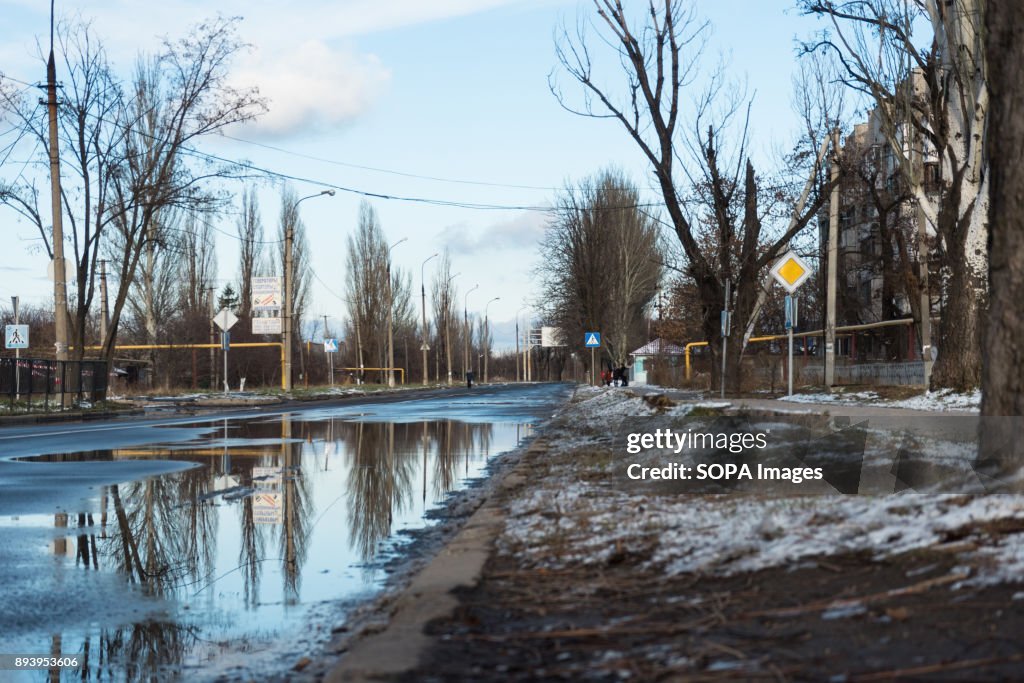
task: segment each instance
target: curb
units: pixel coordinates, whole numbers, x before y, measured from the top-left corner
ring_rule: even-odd
[[[12,426],[28,424],[53,423],[77,421],[87,421],[109,419],[114,419],[120,417],[142,415],[145,411],[139,408],[97,412],[87,412],[83,411],[64,413],[50,413],[0,416],[0,429],[4,426]]]

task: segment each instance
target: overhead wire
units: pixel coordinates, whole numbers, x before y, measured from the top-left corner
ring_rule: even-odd
[[[342,167],[363,170],[409,178],[449,183],[489,187],[554,191],[559,191],[560,188],[545,186],[540,186],[460,179],[418,174],[330,159],[295,151],[272,145],[242,138],[224,133],[220,133],[221,137],[238,142],[278,152],[289,155]]]
[[[383,192],[374,192],[319,179],[281,172],[246,161],[231,159],[183,145],[180,150],[183,154],[248,170],[266,176],[308,184],[368,198],[474,210],[535,211],[545,213],[556,211],[556,207],[543,205],[499,204],[403,195]],[[413,174],[315,157],[273,146],[220,133],[222,137],[288,154],[305,157],[339,165],[386,173],[399,176],[473,185],[551,191],[557,188],[537,186],[506,184],[446,178]],[[135,129],[129,124],[107,118],[93,112],[85,112],[92,118],[152,140],[160,140],[157,136]],[[661,205],[656,202],[610,208],[621,209],[655,207]],[[5,75],[8,79],[31,87],[37,85]]]

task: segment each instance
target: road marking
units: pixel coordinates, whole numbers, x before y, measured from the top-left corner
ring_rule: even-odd
[[[64,435],[85,432],[95,432],[134,428],[140,425],[123,425],[121,426],[99,427],[81,429],[67,430],[56,432],[46,432],[42,434],[33,434],[37,437],[42,436],[44,437],[49,436]],[[26,438],[27,434],[18,434],[20,435],[0,436],[0,440],[5,440]]]

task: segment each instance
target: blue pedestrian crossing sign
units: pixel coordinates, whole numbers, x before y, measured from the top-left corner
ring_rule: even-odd
[[[19,325],[5,325],[5,348],[10,349],[25,349],[29,348],[29,325],[17,324]]]
[[[599,332],[585,332],[585,348],[599,348],[601,345],[601,336]]]
[[[324,340],[324,351],[327,353],[338,353],[338,340],[335,338],[328,338]]]

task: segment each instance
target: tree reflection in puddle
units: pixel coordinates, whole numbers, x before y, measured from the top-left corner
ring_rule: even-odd
[[[265,670],[329,634],[329,627],[344,618],[335,606],[355,603],[378,590],[385,576],[379,562],[383,551],[400,550],[405,538],[397,532],[426,526],[425,512],[471,477],[480,475],[490,454],[514,448],[525,427],[513,424],[345,422],[338,419],[307,421],[285,414],[275,421],[226,420],[218,433],[189,444],[46,456],[35,460],[51,462],[159,458],[191,461],[202,465],[180,473],[104,487],[92,510],[52,519],[56,527],[77,523],[76,530],[56,535],[52,550],[81,571],[116,573],[128,585],[123,597],[140,616],[127,621],[108,616],[106,606],[97,604],[89,621],[67,623],[55,614],[51,625],[62,632],[10,634],[21,647],[31,641],[35,652],[52,651],[56,641],[65,654],[79,654],[86,666],[75,679],[160,680],[176,674],[193,678],[212,677],[240,664],[248,671]],[[330,600],[332,623],[314,625],[310,610]]]

